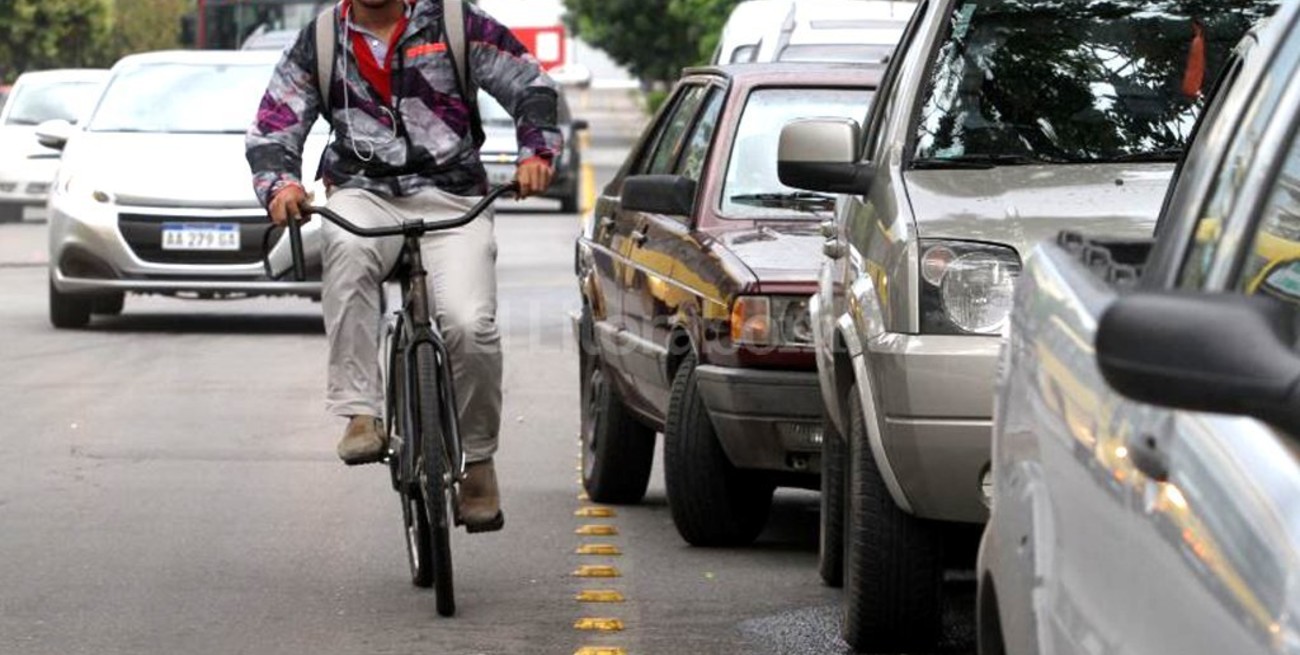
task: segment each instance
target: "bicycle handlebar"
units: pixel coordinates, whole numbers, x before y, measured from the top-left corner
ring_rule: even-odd
[[[452,219],[437,221],[412,221],[390,227],[364,228],[356,225],[328,208],[322,207],[307,208],[304,217],[317,215],[337,225],[353,235],[366,238],[377,238],[393,236],[421,235],[433,232],[461,227],[474,221],[497,200],[510,193],[518,194],[519,188],[518,182],[513,182],[492,189],[477,203],[462,216]],[[291,220],[288,222],[293,266],[293,274],[296,281],[304,281],[306,276],[300,222]]]

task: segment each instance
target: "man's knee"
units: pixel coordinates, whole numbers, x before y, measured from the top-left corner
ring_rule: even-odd
[[[488,314],[449,314],[443,316],[440,321],[440,328],[449,345],[454,349],[495,349],[500,344],[500,334],[495,318]]]

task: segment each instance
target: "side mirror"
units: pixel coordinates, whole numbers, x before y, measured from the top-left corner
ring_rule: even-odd
[[[41,145],[55,150],[63,150],[75,129],[69,121],[59,119],[42,122],[35,130],[36,138]]]
[[[693,213],[697,186],[695,182],[682,176],[666,175],[642,175],[629,177],[624,181],[621,200],[624,210],[664,215],[688,217]]]
[[[588,130],[590,129],[590,125],[588,121],[584,119],[574,119],[571,124],[571,129],[575,132]]]
[[[1297,324],[1295,307],[1273,299],[1232,294],[1162,293],[1134,293],[1122,297],[1105,312],[1097,329],[1096,348],[1100,370],[1111,387],[1132,400],[1176,409],[1251,416],[1300,435],[1300,355],[1295,350]]]
[[[778,176],[782,184],[793,188],[826,193],[860,194],[865,192],[872,179],[872,166],[856,161],[861,135],[861,128],[856,122],[848,119],[810,119],[790,123],[781,131],[778,159]]]

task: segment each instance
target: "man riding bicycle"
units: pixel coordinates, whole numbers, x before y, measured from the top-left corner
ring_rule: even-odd
[[[478,151],[482,136],[473,89],[481,86],[515,117],[520,150],[517,172],[521,198],[542,193],[551,184],[553,159],[561,148],[555,85],[510,31],[480,9],[465,3],[462,31],[444,26],[444,0],[342,0],[332,12],[334,42],[318,48],[319,28],[306,27],[278,65],[247,138],[247,155],[258,196],[277,225],[300,219],[310,202],[299,175],[304,140],[318,116],[324,115],[337,135],[326,151],[320,169],[328,191],[328,207],[366,228],[393,225],[409,219],[436,219],[464,213],[488,188]],[[460,489],[460,516],[472,531],[500,528],[500,498],[492,459],[497,449],[502,397],[502,360],[496,316],[495,240],[491,213],[465,227],[427,235],[421,243],[437,319],[450,350],[467,465]],[[349,420],[337,454],[349,465],[377,462],[384,456],[387,442],[381,419],[384,396],[378,352],[382,282],[398,263],[402,239],[367,240],[327,223],[322,226],[323,285],[322,300],[329,347],[328,410]],[[318,52],[333,52],[333,64],[317,61]]]

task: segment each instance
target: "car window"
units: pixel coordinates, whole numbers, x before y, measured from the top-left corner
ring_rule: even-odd
[[[775,128],[800,119],[814,117],[853,119],[861,115],[863,107],[871,102],[872,92],[866,89],[806,88],[760,88],[750,93],[746,101],[733,142],[722,191],[721,212],[726,218],[745,219],[779,219],[826,216],[833,212],[835,201],[833,196],[798,191],[781,184],[777,172],[780,130]]]
[[[1204,286],[1216,258],[1224,228],[1224,223],[1238,201],[1249,170],[1281,95],[1287,88],[1286,80],[1265,78],[1246,111],[1237,132],[1209,190],[1207,198],[1199,210],[1197,220],[1178,280],[1179,287],[1190,290],[1199,290]]]
[[[779,62],[856,63],[880,63],[888,61],[894,50],[894,45],[874,44],[796,44],[785,46],[777,56]]]
[[[648,167],[642,171],[649,174],[668,174],[672,172],[685,142],[689,128],[706,95],[708,88],[703,86],[694,86],[683,94],[666,123],[656,145]]]
[[[115,74],[89,123],[89,131],[96,132],[195,133],[243,134],[254,118],[272,72],[270,64],[183,63],[172,62],[145,64],[123,69]]]
[[[719,90],[714,90],[710,95],[706,105],[693,129],[677,174],[698,182],[702,173],[716,129],[722,107],[725,94]]]
[[[1300,306],[1300,142],[1294,142],[1273,185],[1263,210],[1236,284],[1237,290],[1250,294],[1262,294]]]
[[[1095,163],[1178,160],[1219,71],[1250,26],[1276,9],[1275,0],[1244,1],[1212,10],[1200,0],[1171,0],[1156,4],[1143,0],[1034,2],[1027,0],[962,0],[954,4],[937,57],[928,70],[927,88],[915,129],[914,165],[977,160],[1003,164],[1046,162]]]
[[[102,88],[102,83],[88,80],[60,80],[54,81],[25,82],[17,87],[11,101],[13,105],[6,120],[7,125],[35,125],[49,120],[60,119],[75,123],[79,121],[95,102]]]
[[[904,31],[903,36],[890,59],[890,64],[882,81],[878,95],[883,99],[881,103],[873,103],[867,114],[863,127],[866,140],[864,147],[864,158],[869,160],[874,157],[877,145],[882,137],[884,122],[888,116],[892,115],[900,100],[895,92],[901,78],[900,70],[906,65],[906,54],[916,40],[930,8],[928,3],[920,2],[917,7]]]

